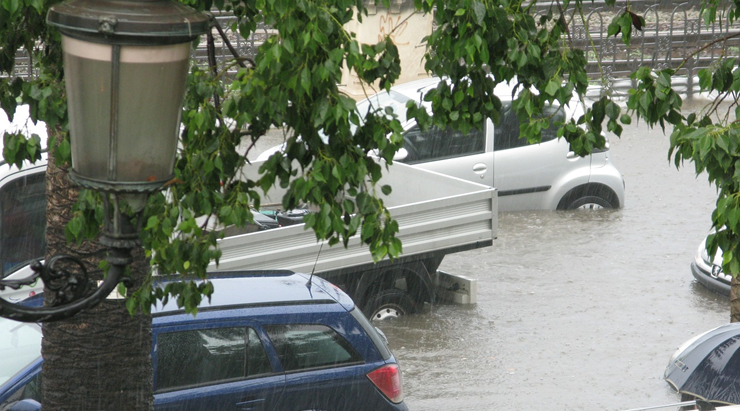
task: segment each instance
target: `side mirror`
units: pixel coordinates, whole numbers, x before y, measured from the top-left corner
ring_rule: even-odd
[[[402,161],[406,159],[408,157],[409,153],[405,148],[400,148],[395,154],[393,158],[394,161]]]

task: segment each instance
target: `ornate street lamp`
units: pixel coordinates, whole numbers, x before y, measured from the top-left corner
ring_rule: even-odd
[[[56,298],[51,307],[28,307],[0,300],[0,316],[26,322],[53,321],[69,317],[102,301],[122,280],[121,276],[131,259],[131,250],[140,246],[139,236],[144,206],[149,195],[159,190],[173,177],[179,127],[192,41],[209,30],[210,16],[169,0],[73,0],[51,7],[46,21],[62,33],[72,159],[71,179],[79,186],[101,192],[104,201],[105,218],[100,243],[109,248],[108,262],[112,264],[103,283],[95,291],[81,262],[69,256],[52,257],[45,265],[33,264],[34,274],[29,279],[14,281],[0,280],[0,289],[6,287],[17,288],[41,278],[46,287],[56,292]],[[57,267],[61,260],[73,260],[81,272],[73,272]]]

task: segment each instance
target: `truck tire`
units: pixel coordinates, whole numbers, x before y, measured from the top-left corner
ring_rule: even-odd
[[[372,297],[366,304],[363,310],[371,321],[380,321],[412,314],[418,310],[414,301],[405,291],[395,288],[385,290]]]

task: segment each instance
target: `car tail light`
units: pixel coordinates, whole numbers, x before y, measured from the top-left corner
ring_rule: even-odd
[[[402,379],[400,367],[396,364],[388,364],[367,374],[367,376],[380,391],[393,403],[399,403],[403,401]]]

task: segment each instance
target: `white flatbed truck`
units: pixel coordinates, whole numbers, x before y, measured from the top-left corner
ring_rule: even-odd
[[[497,197],[495,189],[468,181],[397,163],[385,170],[380,185],[389,184],[393,189],[391,194],[382,198],[399,227],[397,237],[402,241],[403,253],[399,258],[374,263],[368,247],[361,243],[358,236],[350,240],[346,248],[339,244],[332,247],[317,241],[313,232],[301,224],[224,238],[218,243],[222,254],[218,267],[212,266],[213,271],[285,269],[318,275],[339,286],[350,295],[366,314],[383,317],[414,312],[425,302],[433,302],[437,296],[459,303],[475,303],[475,281],[469,278],[451,275],[437,270],[445,255],[453,253],[492,245],[497,229]],[[284,191],[274,187],[264,202],[278,202]]]

